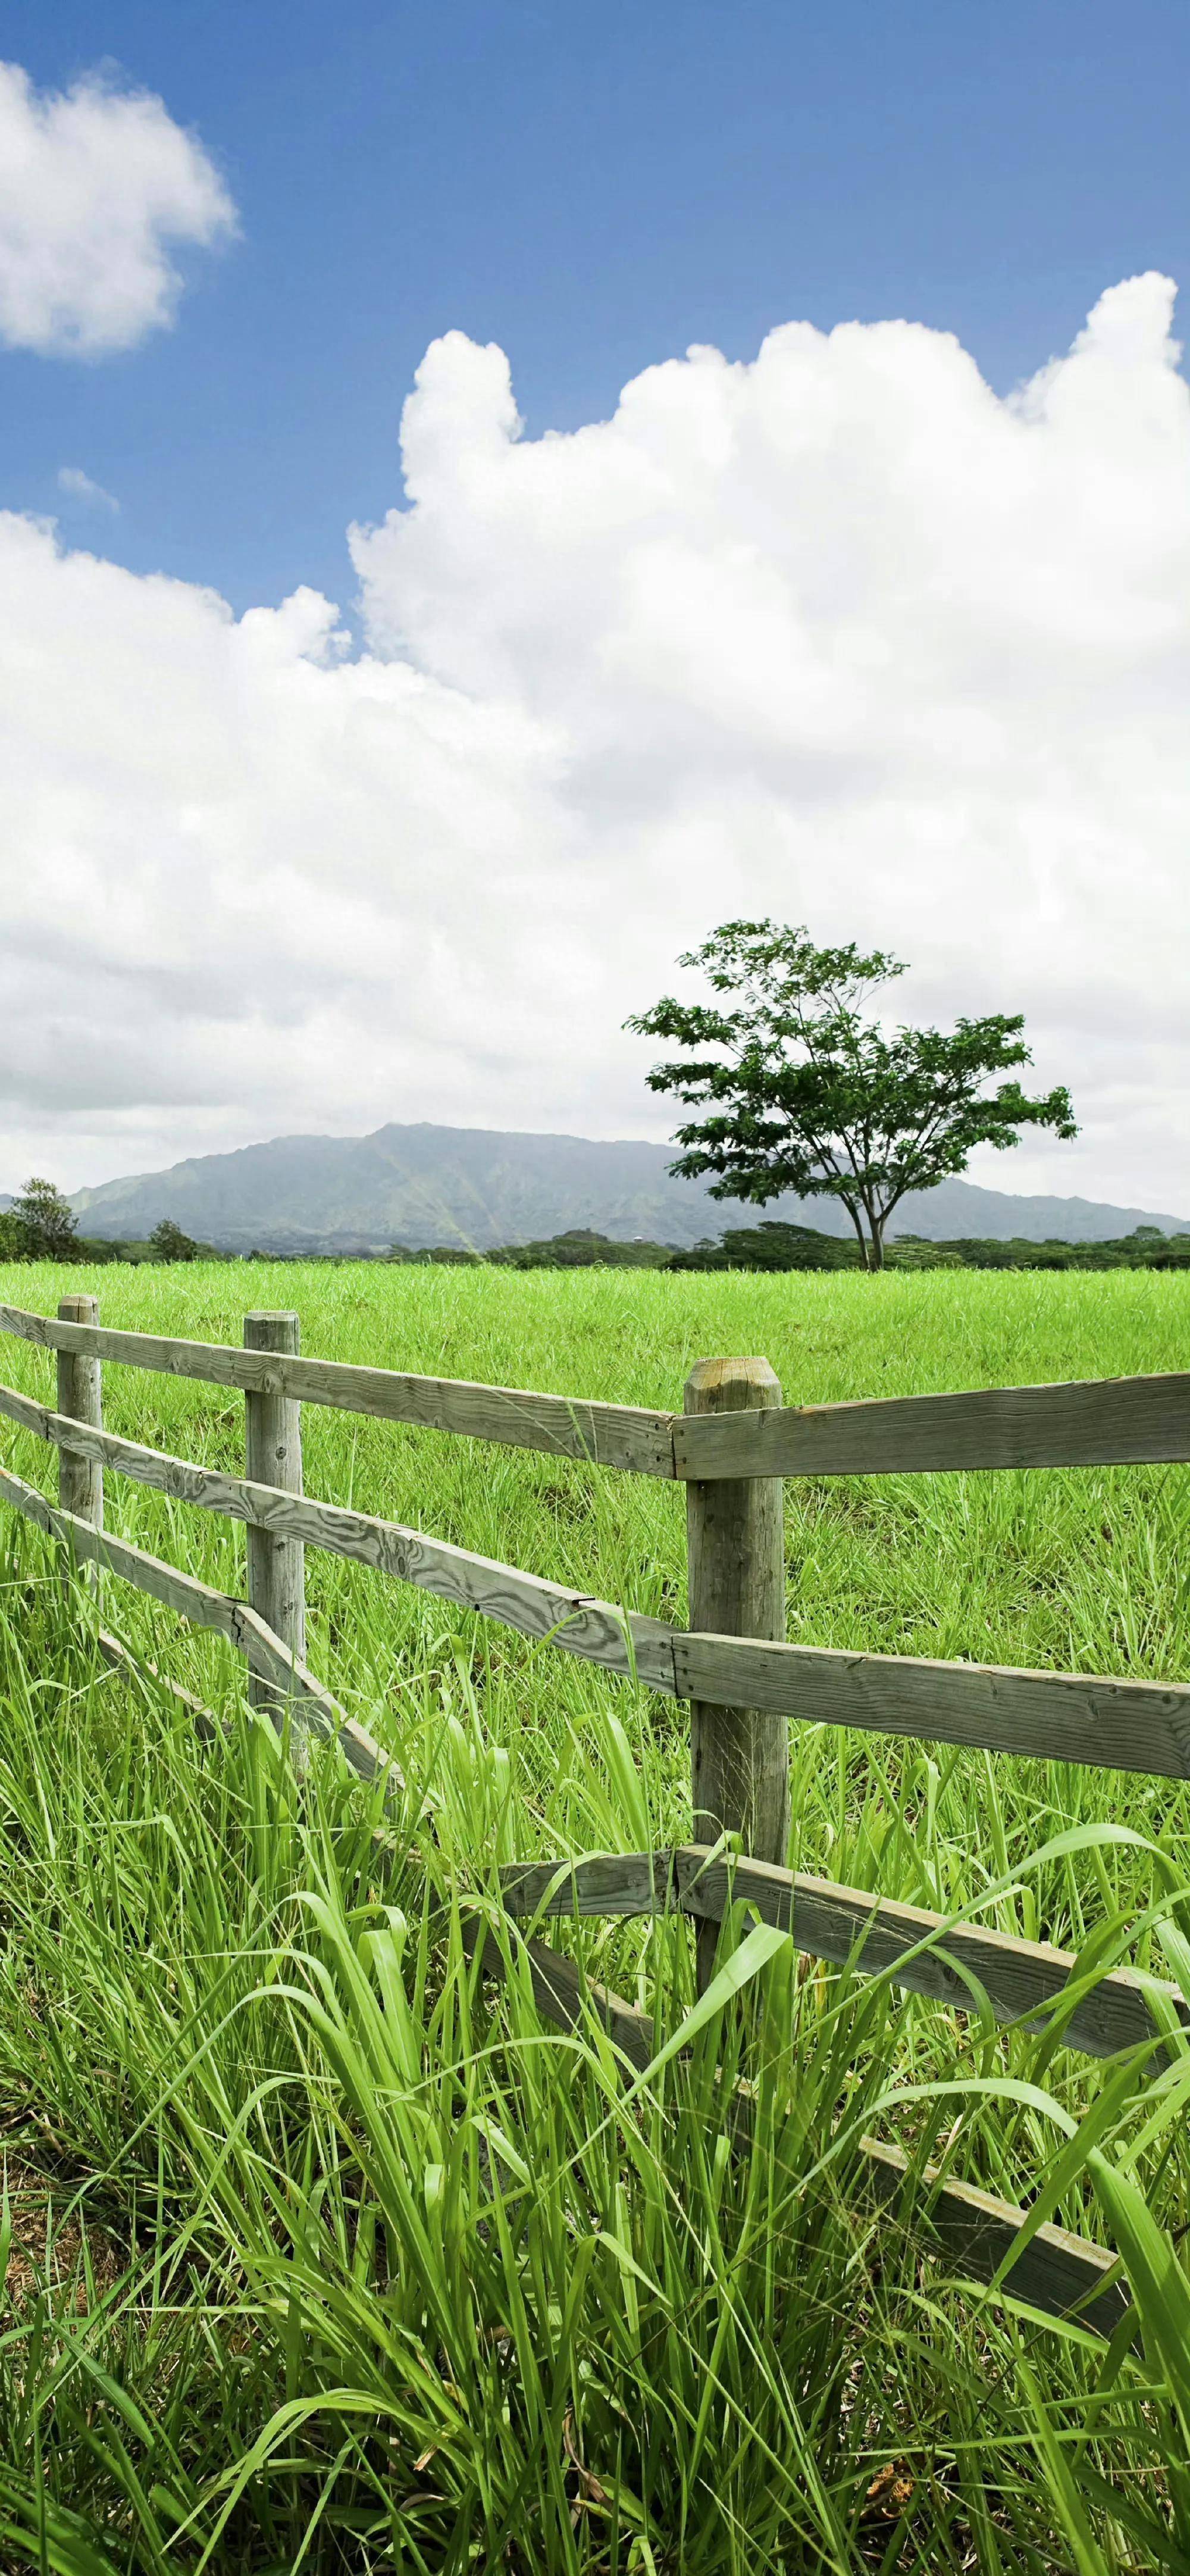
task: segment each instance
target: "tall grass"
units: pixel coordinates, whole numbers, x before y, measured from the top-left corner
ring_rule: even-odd
[[[385,1816],[322,1755],[299,1782],[245,1705],[231,1658],[108,1583],[101,1616],[229,1721],[226,1741],[199,1744],[179,1703],[144,1669],[113,1673],[95,1644],[96,1605],[34,1534],[12,1529],[0,1576],[0,2096],[9,2182],[0,2213],[0,2564],[75,2570],[703,2570],[1190,2569],[1190,2300],[1180,2248],[1190,2215],[1184,2114],[1190,2050],[1088,2067],[1039,2037],[900,1997],[885,1981],[805,1971],[782,1939],[731,1927],[710,2008],[696,2006],[681,1925],[585,1924],[559,1936],[656,2017],[655,2069],[629,2095],[596,2023],[569,2038],[543,2028],[516,1962],[503,1990],[480,1981],[462,1936],[476,1911],[498,1920],[496,1864],[517,1854],[642,1846],[688,1826],[683,1712],[336,1562],[310,1557],[312,1663],[402,1756],[411,1784],[405,1816]],[[1156,1277],[770,1280],[293,1270],[103,1275],[107,1320],[237,1340],[242,1303],[297,1304],[310,1351],[669,1405],[692,1358],[712,1349],[765,1349],[792,1399],[1175,1366],[1184,1355],[1187,1283]],[[823,1483],[789,1491],[790,1634],[824,1642],[1153,1675],[1185,1672],[1185,1470]],[[794,1728],[795,1862],[947,1912],[982,1899],[984,1921],[1148,1966],[1190,1991],[1186,1796],[1178,1786],[802,1729]],[[660,1486],[307,1409],[306,1484],[669,1617],[683,1616],[681,1496]],[[862,2193],[863,2129],[1120,2247],[1141,2323],[1109,2346],[951,2284]],[[242,1405],[232,1397],[109,1369],[104,1404],[112,1426],[212,1463],[241,1463]],[[110,1522],[228,1588],[241,1588],[239,1532],[111,1479]],[[757,2093],[750,2137],[729,2138],[721,2093],[745,2067]],[[51,1310],[62,1281],[21,1269],[0,1293]],[[9,1342],[2,1374],[45,1391],[45,1358]],[[44,1485],[46,1453],[13,1435],[4,1452]]]

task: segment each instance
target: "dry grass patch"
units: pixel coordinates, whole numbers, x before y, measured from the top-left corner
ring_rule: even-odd
[[[41,2298],[54,2310],[83,2315],[108,2295],[127,2265],[111,2233],[86,2216],[79,2184],[9,2153],[0,2156],[0,2255],[3,2259],[4,2302],[19,2317]]]

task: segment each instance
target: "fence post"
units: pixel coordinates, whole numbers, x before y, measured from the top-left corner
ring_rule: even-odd
[[[692,1630],[784,1641],[785,1605],[782,1479],[764,1478],[687,1481],[689,1623]],[[788,1722],[784,1716],[693,1701],[690,1708],[694,1838],[712,1843],[723,1829],[736,1830],[750,1855],[782,1867],[786,1863],[789,1816]],[[687,1415],[781,1406],[781,1387],[767,1359],[714,1358],[696,1363],[683,1392]],[[699,1989],[704,1988],[713,1967],[718,1926],[701,1920],[696,1928]]]
[[[94,1428],[102,1428],[101,1363],[97,1356],[60,1350],[57,1354],[57,1411]],[[63,1448],[59,1450],[58,1481],[60,1507],[99,1528],[103,1526],[103,1470],[101,1462]],[[93,1294],[74,1294],[63,1297],[58,1304],[58,1319],[69,1322],[94,1325],[99,1321],[99,1301]]]
[[[247,1597],[250,1604],[297,1660],[305,1660],[304,1548],[301,1541],[277,1536],[249,1524],[247,1532]],[[251,1480],[302,1494],[300,1401],[278,1392],[246,1392],[246,1473]],[[297,1312],[258,1310],[244,1316],[244,1347],[296,1355],[301,1341]],[[250,1704],[267,1712],[281,1724],[285,1704],[273,1685],[249,1668],[248,1693]]]

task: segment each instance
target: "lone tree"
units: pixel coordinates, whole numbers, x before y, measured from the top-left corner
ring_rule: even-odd
[[[710,1195],[765,1204],[785,1191],[836,1197],[849,1213],[867,1269],[882,1268],[884,1227],[901,1199],[962,1171],[976,1145],[1014,1146],[1023,1127],[1049,1127],[1066,1140],[1077,1133],[1066,1088],[1030,1099],[1015,1079],[985,1088],[991,1077],[1031,1062],[1022,1015],[959,1020],[952,1031],[903,1028],[887,1033],[861,1009],[871,989],[907,971],[903,963],[881,952],[814,947],[806,930],[765,921],[725,923],[679,964],[702,969],[715,993],[732,999],[716,1007],[666,997],[625,1025],[638,1033],[676,1042],[688,1054],[652,1068],[649,1087],[712,1113],[675,1131],[685,1151],[669,1169],[682,1178],[714,1173]]]
[[[150,1247],[157,1261],[163,1263],[192,1261],[197,1257],[198,1245],[171,1218],[163,1218],[157,1225],[148,1239]]]
[[[43,1178],[31,1177],[9,1211],[19,1245],[25,1257],[37,1260],[72,1260],[79,1257],[75,1218],[68,1202],[53,1183]]]

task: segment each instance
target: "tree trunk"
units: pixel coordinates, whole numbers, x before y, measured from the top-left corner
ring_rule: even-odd
[[[866,1270],[872,1266],[869,1255],[869,1246],[857,1208],[852,1202],[846,1200],[842,1202],[851,1218],[859,1246],[862,1267]]]

